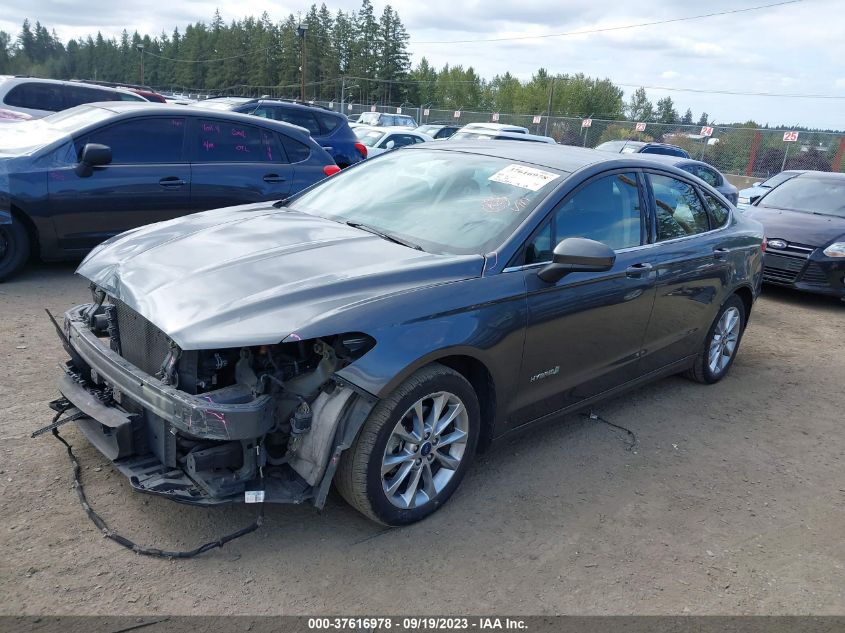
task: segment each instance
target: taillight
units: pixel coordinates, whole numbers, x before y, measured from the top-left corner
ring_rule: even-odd
[[[341,168],[336,165],[326,165],[323,169],[324,174],[327,176],[331,176],[341,171]]]
[[[359,152],[363,159],[366,159],[368,155],[368,151],[366,146],[361,143],[355,143],[354,145],[356,150]]]
[[[761,251],[765,253],[767,249],[767,239],[764,237],[761,244]]]

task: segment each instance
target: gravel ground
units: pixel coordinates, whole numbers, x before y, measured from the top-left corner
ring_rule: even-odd
[[[842,340],[845,306],[838,301],[768,289],[757,305],[730,377],[710,388],[672,377],[598,406],[597,414],[636,433],[638,446],[626,451],[626,433],[582,416],[571,416],[501,445],[478,459],[452,501],[430,519],[405,529],[384,530],[358,515],[333,494],[322,514],[308,506],[269,506],[262,530],[191,561],[165,561],[136,556],[101,537],[81,509],[72,488],[70,465],[62,446],[48,435],[32,441],[28,433],[50,421],[46,403],[55,397],[55,366],[66,357],[42,308],[59,313],[89,297],[83,280],[72,275],[73,265],[33,265],[16,279],[0,286],[0,426],[3,440],[0,464],[0,614],[436,614],[440,613],[595,614],[845,614],[845,438],[843,428],[845,357]],[[71,427],[63,435],[77,448],[91,503],[115,529],[140,543],[169,549],[188,548],[252,522],[255,507],[192,508],[133,492],[124,478]]]

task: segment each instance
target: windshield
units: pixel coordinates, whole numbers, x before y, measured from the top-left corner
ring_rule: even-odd
[[[484,254],[496,249],[549,193],[561,182],[563,173],[548,168],[522,164],[502,158],[459,152],[414,149],[386,154],[326,180],[293,200],[289,208],[341,222],[360,223],[419,246],[429,252],[455,254]]]
[[[822,178],[805,178],[795,177],[774,188],[759,201],[758,206],[763,207],[771,207],[803,212],[830,215],[845,218],[845,180],[838,180]]]
[[[799,174],[786,172],[782,172],[774,176],[773,176],[764,182],[760,184],[761,187],[768,188],[773,188],[788,180],[797,176]]]
[[[354,132],[359,141],[364,145],[368,147],[373,147],[385,134],[385,132],[375,130],[371,130],[363,128],[355,128]]]

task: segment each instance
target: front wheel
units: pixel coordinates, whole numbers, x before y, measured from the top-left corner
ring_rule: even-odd
[[[704,343],[704,348],[696,359],[694,365],[685,375],[692,380],[706,384],[715,383],[725,376],[733,363],[737,353],[746,322],[745,306],[739,297],[733,294],[722,306],[708,333]]]
[[[433,364],[417,371],[374,408],[353,445],[342,454],[335,480],[337,489],[347,502],[372,520],[391,526],[405,525],[421,520],[436,510],[449,499],[463,478],[476,448],[480,426],[480,417],[478,399],[470,383],[454,370],[438,364]]]
[[[29,235],[20,222],[13,218],[11,224],[0,224],[0,282],[13,276],[21,269],[28,259],[30,251]]]

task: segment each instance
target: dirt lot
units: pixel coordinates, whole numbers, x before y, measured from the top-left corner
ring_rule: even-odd
[[[479,458],[453,500],[432,518],[410,528],[385,531],[365,520],[333,494],[322,514],[309,507],[269,506],[265,528],[225,547],[189,561],[165,561],[136,556],[101,537],[83,513],[72,490],[70,466],[62,446],[48,435],[32,441],[28,433],[49,421],[55,368],[65,357],[42,308],[59,313],[88,297],[84,282],[72,276],[72,265],[38,265],[0,288],[0,404],[2,431],[0,522],[0,614],[354,614],[509,613],[518,614],[845,613],[845,436],[842,423],[845,406],[845,306],[836,301],[771,290],[758,302],[732,375],[716,386],[704,387],[675,377],[597,407],[600,415],[637,433],[636,451],[626,451],[626,434],[585,417],[573,416],[516,439]],[[143,544],[185,549],[252,522],[255,507],[194,508],[139,494],[71,427],[64,433],[77,449],[92,503],[115,529]]]

